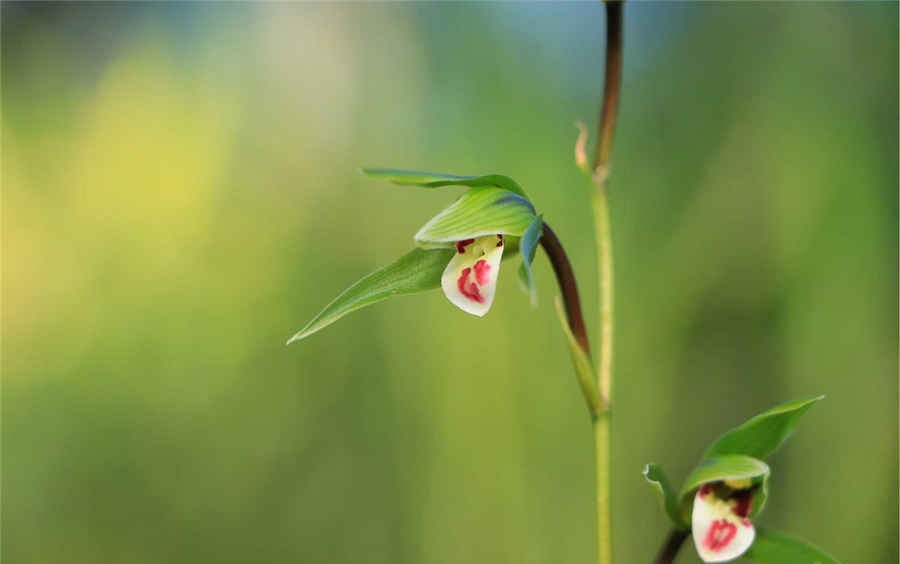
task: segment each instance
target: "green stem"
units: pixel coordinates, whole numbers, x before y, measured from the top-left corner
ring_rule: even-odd
[[[613,262],[607,191],[605,181],[597,186],[592,195],[598,267],[599,295],[599,329],[600,341],[597,382],[601,397],[607,406],[611,405],[612,395],[613,322]]]
[[[599,315],[600,355],[595,386],[591,369],[585,370],[576,357],[588,359],[584,364],[590,365],[590,348],[572,268],[558,239],[546,223],[541,242],[554,269],[563,297],[570,336],[584,355],[573,356],[579,378],[592,418],[594,435],[597,517],[597,564],[612,564],[610,453],[610,403],[612,390],[613,312],[613,265],[607,191],[614,126],[621,80],[622,36],[622,2],[617,0],[606,0],[606,50],[605,81],[593,167],[592,205],[594,216],[599,275]],[[586,168],[584,149],[585,133],[583,129],[575,149],[576,161],[579,167]]]
[[[598,364],[598,386],[601,402],[607,409],[594,420],[595,449],[597,514],[598,564],[608,564],[612,563],[612,535],[610,499],[610,415],[612,375],[612,339],[613,335],[612,284],[613,278],[611,244],[608,208],[605,186],[599,186],[592,196],[595,223],[598,260],[599,292],[600,300],[599,324],[600,344]]]
[[[607,411],[598,415],[593,422],[593,427],[595,442],[596,471],[597,535],[597,557],[600,564],[612,563],[611,521],[610,500],[610,453],[609,448],[610,440],[610,413]]]
[[[601,400],[607,410],[594,420],[598,541],[598,564],[612,564],[612,534],[610,500],[610,409],[612,397],[613,310],[613,264],[608,202],[608,179],[621,80],[622,52],[622,1],[605,0],[606,24],[605,72],[603,97],[598,125],[598,135],[593,165],[593,182],[592,199],[598,260],[599,302],[599,327],[600,343],[597,381]]]

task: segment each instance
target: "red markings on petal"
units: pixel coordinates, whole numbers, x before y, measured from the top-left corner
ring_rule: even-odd
[[[700,489],[699,494],[701,497],[705,496],[712,492],[712,485],[709,483],[707,483],[702,485]]]
[[[462,270],[457,282],[457,287],[461,294],[467,298],[478,303],[484,303],[484,298],[481,294],[478,286],[476,283],[469,281],[469,277],[473,269],[467,267]]]
[[[703,541],[704,546],[710,550],[716,552],[720,551],[727,547],[737,534],[737,526],[733,523],[725,519],[719,519],[712,522]]]
[[[474,268],[475,272],[475,276],[477,284],[481,286],[486,285],[489,281],[489,272],[491,268],[490,263],[489,265],[485,259],[480,259],[475,263]]]
[[[502,234],[498,234],[497,237],[498,237],[498,241],[496,245],[496,247],[502,247],[504,243],[503,240],[503,236]]]
[[[465,254],[465,247],[473,243],[476,239],[466,239],[461,241],[456,242],[455,245],[459,254]]]

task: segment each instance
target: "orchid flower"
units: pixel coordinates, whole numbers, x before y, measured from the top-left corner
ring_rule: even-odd
[[[513,179],[499,175],[463,176],[382,169],[365,170],[369,176],[388,180],[400,185],[412,185],[429,188],[454,185],[469,187],[452,204],[428,221],[413,237],[417,247],[393,263],[363,278],[342,293],[290,339],[288,343],[302,339],[324,328],[350,312],[394,296],[416,293],[440,287],[450,302],[465,312],[481,317],[489,311],[494,301],[501,264],[505,256],[522,255],[522,262],[518,272],[520,284],[534,301],[536,296],[531,268],[537,244],[542,236],[543,222],[525,193]]]
[[[749,518],[750,511],[753,503],[753,490],[749,486],[750,480],[740,482],[727,481],[703,484],[695,495],[691,519],[693,540],[699,556],[704,562],[713,563],[730,561],[740,556],[749,549],[755,538],[755,529]]]
[[[465,312],[481,317],[487,313],[493,302],[504,247],[503,234],[466,239],[455,243],[456,253],[449,262],[442,275],[441,284],[444,293],[451,302]]]
[[[697,552],[702,560],[709,563],[726,562],[737,558],[746,552],[754,542],[757,533],[750,519],[761,511],[765,503],[768,490],[769,466],[764,462],[751,456],[730,454],[705,458],[690,475],[682,489],[680,508],[669,514],[679,523],[689,525]],[[661,483],[661,471],[657,468],[652,476],[644,475]]]
[[[833,564],[837,560],[808,542],[766,529],[757,530],[752,520],[763,510],[767,499],[770,469],[764,460],[781,447],[808,409],[824,397],[820,396],[778,405],[725,432],[708,447],[696,468],[688,475],[680,491],[673,489],[659,464],[647,464],[643,476],[661,495],[664,509],[677,533],[678,543],[667,547],[675,550],[662,555],[660,562],[672,562],[681,540],[691,536],[700,559],[709,563],[727,562],[745,556],[760,563],[785,562]]]

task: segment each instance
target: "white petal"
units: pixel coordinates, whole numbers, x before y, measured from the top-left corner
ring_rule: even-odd
[[[716,497],[711,488],[701,488],[695,497],[692,515],[692,533],[695,546],[699,555],[704,562],[713,563],[730,561],[737,558],[749,549],[755,538],[755,530],[750,520],[734,513],[732,504]]]
[[[449,300],[463,311],[480,317],[485,315],[491,307],[494,297],[504,245],[502,236],[491,235],[457,243],[457,252],[450,261],[442,276],[442,289]]]

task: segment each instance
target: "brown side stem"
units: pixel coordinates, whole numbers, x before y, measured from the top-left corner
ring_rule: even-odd
[[[661,548],[654,562],[656,564],[673,564],[678,553],[682,545],[689,535],[689,531],[681,529],[672,529],[666,539],[664,544]]]
[[[573,269],[566,253],[560,241],[551,227],[544,222],[542,235],[540,242],[554,270],[562,296],[565,311],[570,329],[579,345],[590,359],[590,347],[583,315],[576,281]]]

